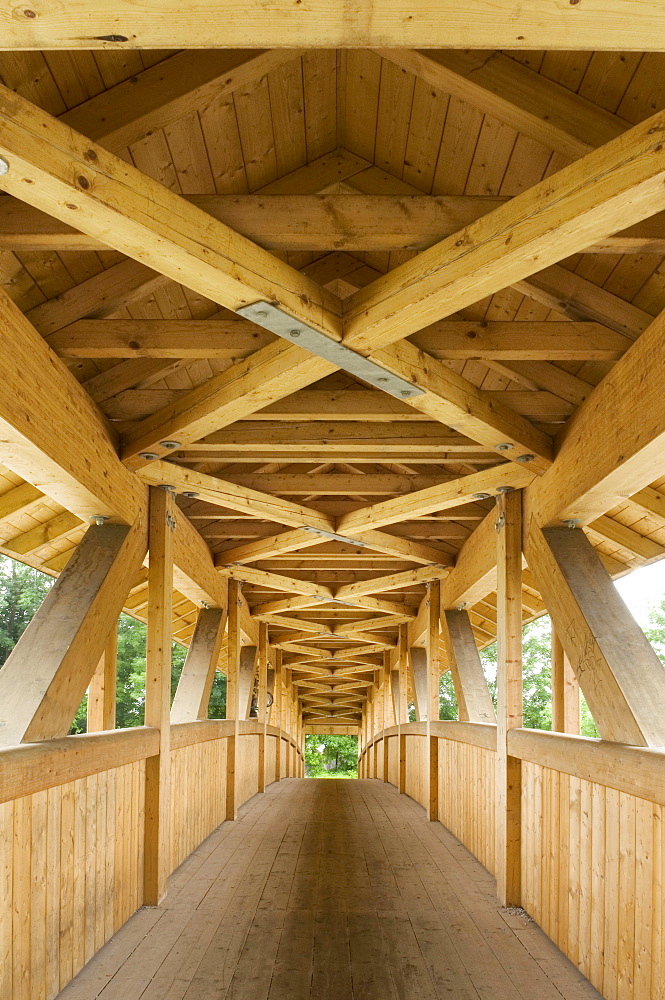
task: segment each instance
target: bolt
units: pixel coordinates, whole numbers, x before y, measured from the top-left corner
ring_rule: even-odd
[[[294,329],[290,331],[289,332],[289,336],[292,338],[299,338],[301,334],[301,331]]]
[[[199,494],[196,492],[188,491],[184,491],[182,495],[187,498],[198,498]]]
[[[94,515],[91,519],[94,524],[98,526],[101,526],[110,519],[108,515]]]
[[[386,383],[389,381],[388,377],[378,377],[377,380],[377,382],[382,383]]]
[[[509,493],[514,491],[514,488],[511,486],[501,486],[497,488],[497,493],[501,495]]]
[[[524,454],[516,457],[516,461],[523,463],[527,463],[533,461],[536,457],[532,454]]]
[[[176,449],[181,447],[181,442],[177,441],[169,440],[165,440],[159,442],[161,446],[167,449]]]
[[[490,498],[490,494],[482,492],[472,494],[472,498],[478,500],[482,500]]]
[[[139,452],[139,458],[148,461],[158,460],[160,456],[156,453],[152,452]]]
[[[510,449],[514,446],[510,443],[500,443],[495,446],[495,450],[502,452]]]
[[[168,493],[175,494],[175,487],[169,484],[158,484],[158,488]]]
[[[578,525],[580,523],[578,519],[570,518],[566,518],[568,519],[563,519],[562,523],[569,529],[575,529]]]
[[[8,161],[3,158],[0,158],[0,176],[7,174],[9,170],[9,165]]]
[[[402,390],[401,392],[401,396],[405,398],[409,397],[413,394],[413,390]]]

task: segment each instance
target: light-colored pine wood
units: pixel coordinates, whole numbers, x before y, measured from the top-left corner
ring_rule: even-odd
[[[174,504],[172,496],[164,491],[153,488],[150,494],[149,549],[149,601],[147,629],[145,723],[159,732],[159,753],[147,760],[145,774],[145,841],[143,898],[147,905],[157,906],[165,896],[170,865],[171,773],[170,738],[171,652],[171,631],[173,576],[173,540],[176,524],[173,514]]]
[[[122,607],[127,593],[138,572],[145,555],[147,542],[145,527],[139,523],[130,528],[119,525],[92,526],[7,660],[0,675],[3,708],[0,742],[5,746],[66,735]],[[32,680],[29,686],[25,684],[26,671]]]
[[[521,606],[522,584],[522,494],[516,491],[501,496],[498,507],[497,564],[497,604],[498,618],[497,657],[497,735],[496,856],[497,892],[502,905],[521,906],[521,762],[510,755],[507,741],[510,730],[522,727],[522,617]]]
[[[563,647],[554,627],[552,633],[552,651],[551,655],[552,677],[552,731],[574,734],[580,734],[580,694],[579,683],[564,652]]]
[[[455,688],[459,709],[459,720],[480,723],[493,723],[497,720],[475,640],[469,616],[466,611],[446,610],[441,617],[442,632]]]
[[[219,659],[226,621],[226,606],[222,608],[205,608],[198,613],[196,630],[192,638],[173,700],[170,716],[172,724],[207,718],[210,694]]]
[[[88,689],[87,714],[87,733],[115,729],[116,717],[117,657],[117,648],[118,640],[117,627],[112,630],[97,668],[91,679]]]

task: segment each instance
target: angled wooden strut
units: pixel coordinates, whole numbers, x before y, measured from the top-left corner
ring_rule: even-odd
[[[639,746],[665,747],[665,668],[616,590],[609,575],[582,530],[563,527],[540,529],[533,524],[527,536],[527,558],[551,615],[555,627],[603,738]]]
[[[207,608],[199,611],[195,632],[190,644],[171,708],[171,724],[207,718],[210,695],[221,649],[226,621],[226,607],[222,608]]]
[[[138,521],[134,526],[108,525],[90,527],[80,544],[0,671],[0,744],[5,746],[65,736],[68,730],[122,608],[125,598],[139,571],[147,550],[146,525]]]
[[[446,610],[442,616],[443,634],[459,708],[459,721],[495,724],[496,717],[483,669],[468,613],[463,610]]]

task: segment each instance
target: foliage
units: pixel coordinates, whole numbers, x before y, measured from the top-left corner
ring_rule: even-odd
[[[314,735],[306,735],[305,746],[305,755],[306,773],[308,777],[342,777],[357,778],[358,737],[348,735]]]
[[[49,591],[54,580],[32,568],[5,557],[0,557],[0,666],[5,662],[20,637]]]

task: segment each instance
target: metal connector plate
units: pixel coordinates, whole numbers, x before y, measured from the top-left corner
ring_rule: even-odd
[[[424,394],[424,390],[395,375],[369,359],[333,340],[324,334],[295,319],[268,302],[260,301],[250,305],[239,308],[237,314],[266,329],[278,336],[307,350],[313,354],[331,362],[341,369],[398,399],[404,400]]]

